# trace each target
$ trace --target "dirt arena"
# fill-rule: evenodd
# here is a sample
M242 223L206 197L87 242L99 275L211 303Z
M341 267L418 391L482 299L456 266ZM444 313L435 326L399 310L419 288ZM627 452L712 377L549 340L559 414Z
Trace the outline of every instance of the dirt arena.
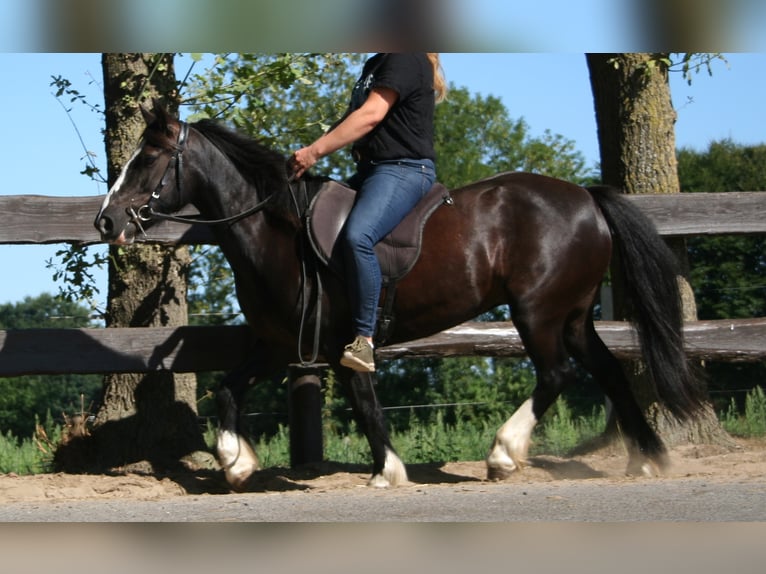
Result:
M199 494L227 494L228 490L220 471L202 471L183 475L158 476L146 475L135 472L109 475L86 475L57 473L26 476L0 475L0 503L78 500L108 500L115 499L160 500ZM735 449L706 446L688 446L671 450L671 466L662 477L675 480L738 481L762 480L766 475L766 439L740 441ZM543 455L530 458L530 466L507 481L512 483L529 484L566 480L583 481L600 481L612 484L645 479L625 476L626 456L615 450L565 458ZM363 487L369 475L369 466L324 462L298 469L272 468L261 471L251 485L250 492L259 493L285 492L295 490L319 492L339 491ZM482 461L408 465L410 486L475 484L485 480L485 467Z

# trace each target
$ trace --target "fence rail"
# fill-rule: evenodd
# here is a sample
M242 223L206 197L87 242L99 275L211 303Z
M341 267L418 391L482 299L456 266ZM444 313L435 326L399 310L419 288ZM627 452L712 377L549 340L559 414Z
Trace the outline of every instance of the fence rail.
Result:
M661 235L672 236L723 234L766 234L766 192L728 192L724 193L665 194L626 195L653 220ZM55 197L35 195L17 195L13 196L0 196L0 212L6 215L0 230L0 244L32 244L67 243L90 244L100 243L101 239L92 224L104 196L76 197ZM147 241L157 243L212 244L215 240L206 226L163 222L149 228Z
M177 372L225 371L235 367L247 358L251 340L249 328L245 326L184 326L186 327L91 329L31 329L0 331L0 375L5 376L36 374L61 374L130 373L166 370ZM379 358L478 356L513 357L526 356L518 333L511 322L467 322L432 336L397 345L382 346L377 351ZM766 360L766 319L689 322L684 328L687 355L699 359L735 362ZM596 329L608 347L620 358L638 358L640 353L635 330L626 323L599 321Z

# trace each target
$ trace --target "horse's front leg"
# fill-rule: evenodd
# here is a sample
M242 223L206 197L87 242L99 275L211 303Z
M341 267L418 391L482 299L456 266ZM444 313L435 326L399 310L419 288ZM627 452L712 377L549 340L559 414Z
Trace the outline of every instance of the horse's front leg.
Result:
M357 423L367 439L370 446L373 460L372 476L368 482L368 486L383 488L402 484L408 481L406 468L391 444L382 409L374 390L376 375L372 373L355 373L344 367L338 366L337 370L339 379L345 387Z
M222 381L216 394L219 422L216 445L219 462L224 471L227 482L232 489L239 491L245 490L248 481L254 472L260 468L258 457L246 437L240 433L240 412L245 392L255 375L255 361L249 361L227 375Z

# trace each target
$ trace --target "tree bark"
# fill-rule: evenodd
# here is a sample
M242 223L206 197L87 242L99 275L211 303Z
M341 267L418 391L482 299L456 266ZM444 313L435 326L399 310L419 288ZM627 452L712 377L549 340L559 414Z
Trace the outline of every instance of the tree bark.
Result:
M176 468L211 464L197 420L196 397L196 376L159 372L147 374L113 374L105 376L102 400L90 436L70 442L57 453L58 466L63 470L123 469L160 472ZM135 327L178 326L187 324L186 286L191 258L187 246L132 245L110 247L106 327ZM135 149L145 126L138 104L149 105L152 97L161 97L170 110L177 109L177 96L172 54L106 53L102 55L106 124L105 139L108 164L108 178L110 187Z
M608 54L601 53L586 55L595 105L603 183L623 189L625 193L680 193L678 176L674 129L676 113L672 105L666 60L669 54L627 53ZM633 392L651 424L669 446L692 443L730 444L731 440L721 427L711 406L698 419L679 425L659 406L655 387L644 377L641 363L630 361L625 363ZM685 239L666 240L679 261L679 283L683 303L684 321L695 320L697 316L693 292L688 282L688 261ZM618 280L619 274L613 272L614 311L618 319L625 319L624 291Z

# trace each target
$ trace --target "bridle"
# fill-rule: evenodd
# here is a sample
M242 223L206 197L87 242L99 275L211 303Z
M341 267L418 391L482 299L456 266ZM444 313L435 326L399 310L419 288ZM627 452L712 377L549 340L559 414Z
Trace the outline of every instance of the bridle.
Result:
M161 193L166 186L171 172L175 172L175 178L176 184L175 189L177 197L181 197L183 170L183 155L188 140L189 126L186 122L179 122L180 127L176 144L163 174L159 182L152 193L147 203L141 206L137 210L131 205L126 210L132 221L145 237L147 236L142 224L154 219L189 224L216 225L236 222L262 210L274 195L269 195L263 200L246 210L235 215L218 219L206 220L193 217L186 217L168 214L154 209L161 204Z

